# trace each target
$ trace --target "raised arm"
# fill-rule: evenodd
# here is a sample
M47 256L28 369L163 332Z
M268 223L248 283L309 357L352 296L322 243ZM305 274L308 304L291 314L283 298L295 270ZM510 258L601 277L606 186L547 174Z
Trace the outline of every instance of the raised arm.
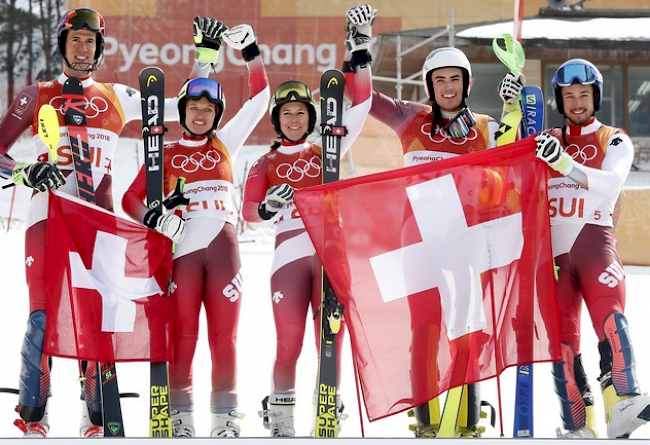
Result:
M219 131L218 135L230 152L231 157L235 157L257 124L266 113L270 97L269 83L253 30L249 25L240 25L230 29L224 36L224 41L234 49L240 50L249 70L249 86L250 98L227 124Z

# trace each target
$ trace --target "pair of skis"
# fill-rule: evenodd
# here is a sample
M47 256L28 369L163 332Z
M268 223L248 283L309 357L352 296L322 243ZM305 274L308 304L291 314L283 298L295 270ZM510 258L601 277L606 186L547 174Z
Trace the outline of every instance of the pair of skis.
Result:
M96 203L95 192L92 174L92 167L87 128L87 120L85 111L87 103L84 94L83 87L79 79L72 77L67 79L62 88L62 95L64 119L68 130L74 168L74 175L78 190L79 197L87 202ZM98 363L98 372L100 376L104 435L108 437L124 437L124 430L115 363ZM48 112L39 110L39 135L41 130L53 136L55 131L45 131L47 121L57 117ZM58 119L56 125L56 134L58 134ZM48 144L52 154L53 150L52 145ZM51 161L56 162L56 156Z
M537 86L525 86L522 91L518 105L515 110L507 111L504 104L504 119L497 142L498 146L513 142L520 133L524 138L544 130L544 101L541 89ZM513 437L534 437L533 400L533 364L525 364L517 367L516 378L515 404L513 430ZM493 41L494 52L501 61L513 74L518 75L524 69L525 57L522 45L509 34L503 34L496 37Z

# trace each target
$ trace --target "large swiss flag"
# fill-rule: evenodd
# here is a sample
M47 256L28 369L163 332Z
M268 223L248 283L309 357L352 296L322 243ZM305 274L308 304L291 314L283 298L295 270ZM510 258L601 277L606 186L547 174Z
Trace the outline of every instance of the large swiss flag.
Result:
M547 166L535 158L532 138L519 143L445 160L295 191L295 201L340 301L345 304L344 316L349 327L369 419L373 420L402 411L431 399L449 388L493 377L512 365L559 359L559 338L547 197Z
M50 193L47 226L47 256L46 283L48 294L45 352L49 355L105 362L136 361L168 361L170 357L170 341L172 314L170 299L166 296L167 282L172 264L170 240L147 227L122 219L98 207L76 199Z

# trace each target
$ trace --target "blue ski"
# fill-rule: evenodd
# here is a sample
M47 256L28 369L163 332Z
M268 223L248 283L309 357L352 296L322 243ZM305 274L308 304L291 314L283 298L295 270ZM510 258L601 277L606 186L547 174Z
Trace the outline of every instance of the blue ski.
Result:
M513 437L534 437L533 404L533 368L532 364L518 366L517 371L513 433ZM527 86L522 90L521 97L523 135L527 137L544 130L544 102L542 92L540 88L536 86Z

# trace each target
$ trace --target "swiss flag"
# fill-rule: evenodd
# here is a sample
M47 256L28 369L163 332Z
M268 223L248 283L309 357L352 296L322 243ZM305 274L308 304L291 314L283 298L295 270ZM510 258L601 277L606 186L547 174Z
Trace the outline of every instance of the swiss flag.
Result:
M50 355L105 362L136 361L168 361L170 357L170 340L172 313L170 299L165 295L172 262L170 241L165 237L140 225L121 219L109 212L76 199L50 193L47 226L47 256L46 283L48 294L45 352Z
M494 377L509 366L558 359L560 350L547 197L546 166L534 157L534 141L530 138L511 145L445 160L295 191L295 201L339 299L345 305L344 316L350 330L353 350L356 357L368 416L372 421L424 403L450 388Z

